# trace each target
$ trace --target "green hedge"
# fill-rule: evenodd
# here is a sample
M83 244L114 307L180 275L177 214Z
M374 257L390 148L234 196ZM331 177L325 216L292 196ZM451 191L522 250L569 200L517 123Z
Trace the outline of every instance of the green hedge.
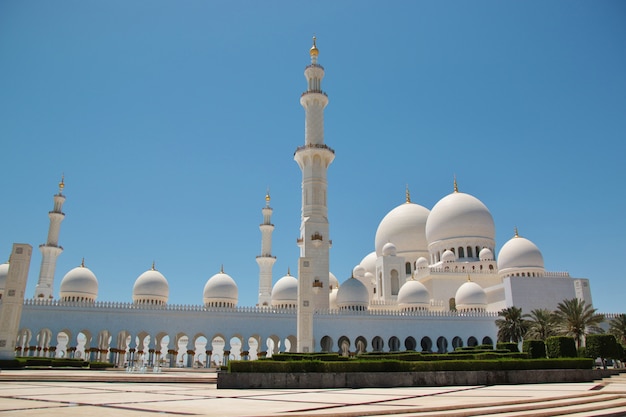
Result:
M545 344L543 340L524 340L522 347L523 352L527 352L530 358L546 358L546 349Z
M496 349L500 350L501 349L507 350L511 352L519 352L519 348L518 343L508 342L500 342L496 344Z
M89 364L89 368L92 369L105 369L114 367L114 364L107 362L90 362Z
M509 358L496 360L458 360L409 362L393 360L367 361L356 360L343 362L302 361L229 361L229 372L274 373L298 373L317 372L321 373L358 372L415 372L438 371L469 371L492 370L523 370L546 369L591 369L593 365L593 359L587 358L545 359L522 359Z
M619 347L619 345L614 335L610 334L592 334L586 336L585 356L593 358L599 357L609 359L619 359L622 353Z
M578 355L574 339L573 337L563 336L555 336L551 337L548 337L545 342L546 346L547 354L549 358L573 358L578 356Z
M4 360L0 360L0 369L23 369L25 365L25 362L17 359L2 359Z

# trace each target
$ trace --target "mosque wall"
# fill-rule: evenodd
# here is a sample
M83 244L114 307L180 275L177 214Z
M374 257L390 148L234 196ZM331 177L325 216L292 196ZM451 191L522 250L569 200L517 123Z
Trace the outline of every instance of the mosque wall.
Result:
M587 299L577 296L575 285L576 280L568 277L516 277L511 276L503 278L503 282L505 293L506 306L509 307L513 306L521 308L524 312L528 313L534 309L546 309L553 310L557 308L558 303L566 299L578 298L585 299L585 302L591 304L590 290L587 279L587 291L589 298Z

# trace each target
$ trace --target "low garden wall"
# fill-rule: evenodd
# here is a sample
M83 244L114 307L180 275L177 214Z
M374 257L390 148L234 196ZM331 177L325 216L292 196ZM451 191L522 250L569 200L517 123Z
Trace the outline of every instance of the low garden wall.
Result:
M618 374L618 370L588 369L542 369L540 370L502 370L480 371L437 371L415 372L374 372L280 373L222 372L218 373L217 389L224 389L266 389L289 388L295 389L344 388L408 387L417 386L458 386L512 384L589 382Z

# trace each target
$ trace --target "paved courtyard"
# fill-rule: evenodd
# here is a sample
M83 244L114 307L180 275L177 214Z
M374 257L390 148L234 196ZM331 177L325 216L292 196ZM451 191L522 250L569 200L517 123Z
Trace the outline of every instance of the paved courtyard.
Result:
M308 416L546 416L560 415L581 416L626 416L626 374L601 381L586 383L481 386L445 387L424 387L369 389L316 389L302 390L278 389L256 390L217 390L215 374L187 372L130 375L123 372L87 371L0 371L0 417L65 416L93 416L142 417L162 415L169 416L287 416L291 417Z

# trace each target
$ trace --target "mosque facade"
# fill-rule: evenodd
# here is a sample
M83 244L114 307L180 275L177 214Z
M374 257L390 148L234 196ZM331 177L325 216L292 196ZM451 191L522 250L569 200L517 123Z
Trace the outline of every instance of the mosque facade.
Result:
M206 367L224 363L230 359L254 359L284 351L330 351L349 355L369 351L392 351L409 350L445 352L461 346L494 344L497 338L496 317L499 310L516 305L527 312L537 308L554 309L563 299L578 298L592 304L589 279L572 277L566 272L546 272L542 253L533 242L517 233L501 247L496 258L495 225L490 211L478 198L460 191L455 179L452 193L444 197L430 209L412 202L407 188L405 202L389 212L378 225L373 250L354 266L352 277L340 284L329 268L330 226L327 214L327 170L336 154L324 141L324 111L329 99L321 86L325 68L318 64L319 51L314 41L310 50L311 62L304 70L308 88L299 99L305 110L305 144L297 148L294 157L302 172L302 214L300 232L298 270L294 277L289 273L272 284L273 274L271 200L268 192L262 209L261 254L255 258L259 266L259 296L257 306L238 306L238 283L222 270L206 281L201 305L168 305L169 283L154 265L135 280L131 302L97 302L99 279L84 263L63 275L57 299L53 294L56 259L63 249L59 244L65 183L62 179L54 201L47 241L39 247L43 257L34 297L25 300L16 341L16 354L25 356L78 357L111 362L119 366L161 366ZM0 303L10 266L10 262L0 265Z

